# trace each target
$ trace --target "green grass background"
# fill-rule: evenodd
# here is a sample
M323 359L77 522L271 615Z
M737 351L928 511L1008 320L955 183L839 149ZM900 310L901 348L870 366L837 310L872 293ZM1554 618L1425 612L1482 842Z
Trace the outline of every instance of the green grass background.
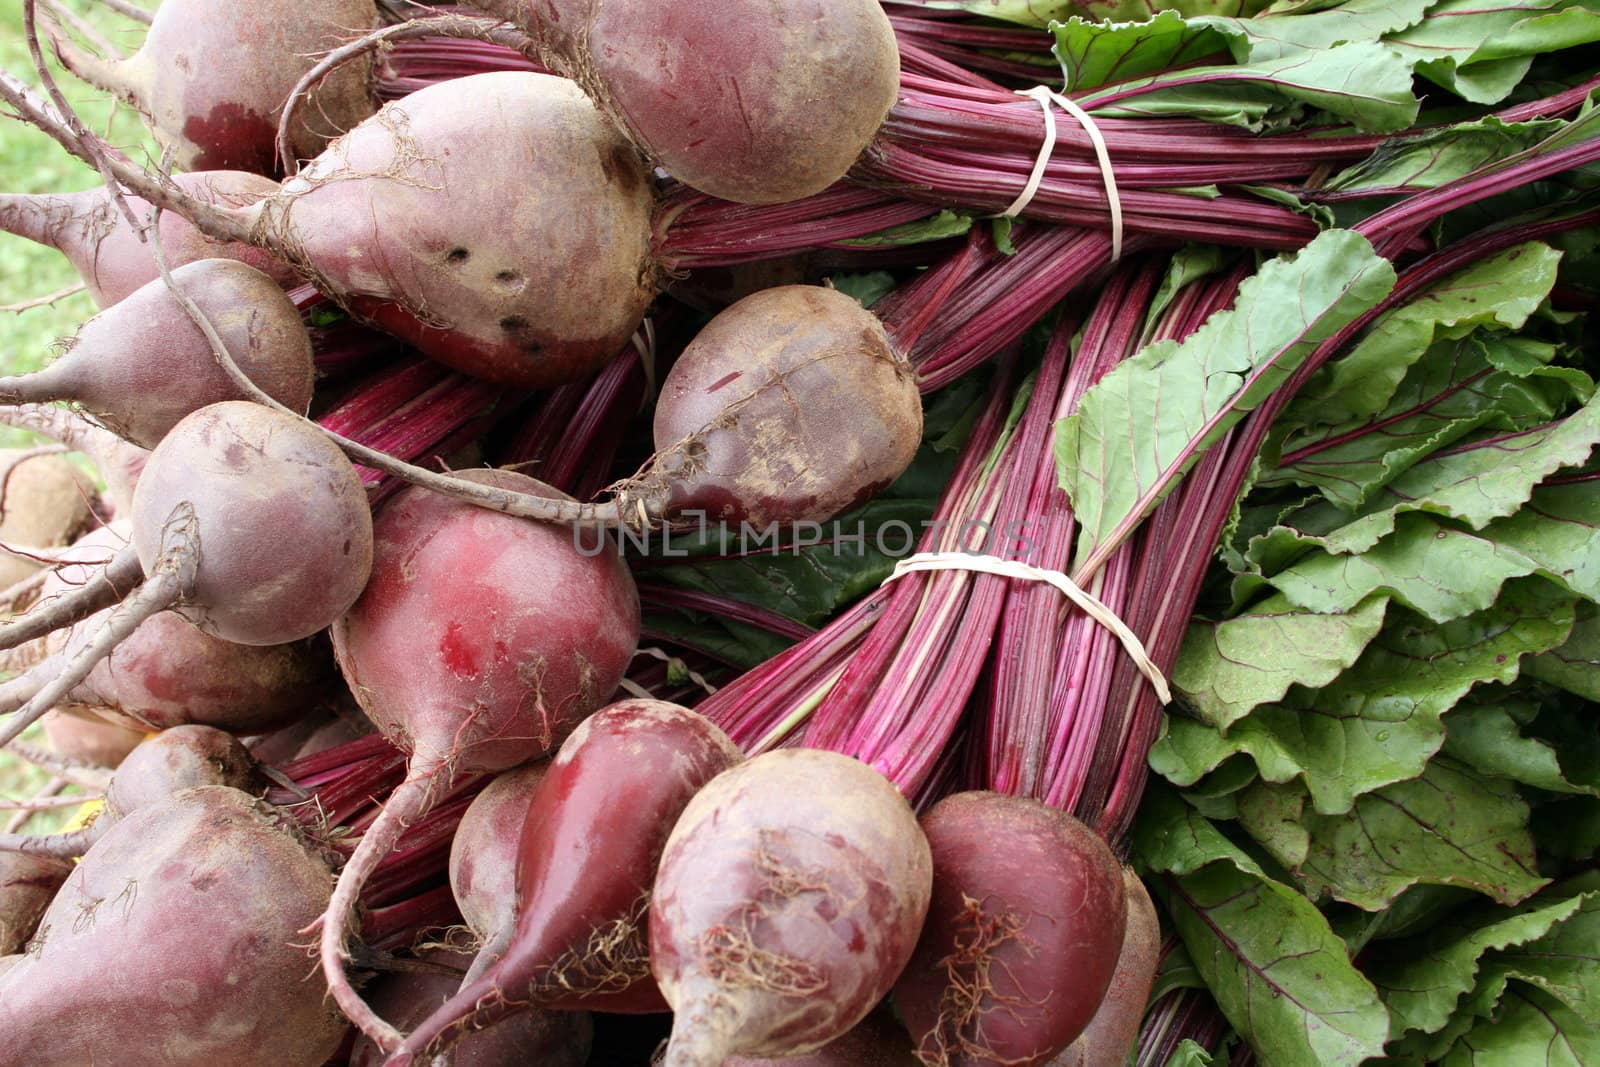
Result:
M11 117L0 115L0 193L58 192L88 189L100 183L94 170L71 157L49 137ZM87 295L80 293L52 305L19 313L0 312L0 373L12 374L34 369L48 358L54 340L71 335L96 309ZM53 293L73 284L79 279L58 252L0 233L0 305L10 305ZM114 108L104 95L58 72L58 83L88 126L138 158L151 144L137 116L125 107ZM0 68L37 85L22 29L21 2L8 2L0 7ZM67 0L67 6L78 12L127 53L135 50L145 28L88 0ZM0 751L0 799L31 796L46 783L50 776ZM67 820L73 809L39 815L28 823L28 831L49 831ZM0 447L18 443L26 437L0 427ZM24 737L39 744L43 739L37 727ZM9 820L10 813L0 810L0 825ZM146 0L144 6L154 8L154 0Z

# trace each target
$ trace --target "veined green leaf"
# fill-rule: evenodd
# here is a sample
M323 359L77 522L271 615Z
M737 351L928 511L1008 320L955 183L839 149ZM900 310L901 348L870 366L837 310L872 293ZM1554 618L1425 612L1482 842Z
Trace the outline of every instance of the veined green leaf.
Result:
M1193 24L1174 11L1164 11L1142 22L1107 22L1073 16L1050 26L1056 40L1053 50L1062 70L1066 91L1078 93L1102 87L1108 83L1141 77L1226 50L1226 39L1208 27Z
M1078 16L1093 20L1118 22L1148 18L1153 14L1171 11L1181 16L1210 14L1249 17L1266 5L1267 0L925 0L925 7L965 11L972 14L1040 28Z
M1474 103L1491 104L1502 100L1526 73L1533 56L1600 40L1600 11L1591 0L1518 0L1514 3L1484 3L1479 0L1441 0L1431 6L1419 24L1389 36L1387 42L1414 65L1418 73Z
M1232 18L1217 16L1202 16L1191 19L1190 24L1211 27L1228 38L1235 58L1241 62L1275 58L1301 52L1328 48L1349 42L1381 40L1388 34L1410 27L1420 21L1432 0L1347 0L1319 11L1285 15L1261 15L1251 18Z
M1282 596L1268 599L1245 613L1216 622L1197 621L1191 624L1172 674L1172 682L1194 711L1212 725L1224 730L1259 705L1282 699L1292 685L1315 687L1325 686L1352 664L1382 627L1386 598L1375 597L1340 614L1324 614L1298 609Z
M1524 668L1529 676L1544 681L1590 700L1600 702L1600 613L1590 604L1580 603L1576 621L1569 639L1559 647L1528 660Z
M1108 554L1167 493L1204 450L1288 377L1320 342L1382 299L1394 285L1394 270L1359 234L1328 230L1295 256L1271 261L1242 285L1233 311L1215 315L1183 342L1152 344L1114 369L1084 395L1075 413L1057 424L1056 452L1058 473L1084 531L1078 546L1077 567Z
M1555 793L1600 795L1600 767L1582 745L1559 746L1526 729L1542 716L1565 716L1573 713L1558 704L1541 711L1538 704L1509 697L1496 700L1486 698L1483 702L1465 702L1445 716L1447 734L1443 752L1484 774L1504 778ZM1532 657L1524 671L1528 669L1539 657Z
M1509 993L1495 1018L1480 1021L1458 1041L1440 1063L1440 1067L1565 1067L1587 1067L1600 1062L1600 1030L1554 998L1536 989L1523 987Z
M1355 1066L1380 1053L1388 1032L1388 1018L1370 982L1351 964L1344 945L1318 910L1303 895L1271 878L1205 820L1164 789L1150 793L1136 832L1136 852L1142 864L1163 874L1155 885L1195 966L1226 1016L1267 1067L1309 1064Z
M1150 754L1151 767L1177 785L1188 786L1235 754L1248 753L1267 782L1285 782L1302 777L1317 811L1328 815L1349 812L1357 796L1418 775L1443 742L1442 715L1475 687L1486 682L1509 682L1517 677L1523 656L1559 646L1572 631L1573 600L1550 596L1551 586L1539 579L1508 583L1492 608L1439 626L1402 608L1391 608L1386 625L1355 665L1319 691L1292 690L1284 702L1259 706L1225 732L1187 717L1171 716Z

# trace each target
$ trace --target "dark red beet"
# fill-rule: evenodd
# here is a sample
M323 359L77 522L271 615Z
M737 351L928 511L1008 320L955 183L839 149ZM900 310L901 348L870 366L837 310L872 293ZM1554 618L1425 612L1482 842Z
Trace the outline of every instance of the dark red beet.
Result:
M0 852L0 956L8 956L22 951L59 887L73 868L71 864L62 860L13 852Z
M408 773L342 872L322 930L323 969L344 1012L381 1045L392 1048L400 1038L359 999L343 974L344 932L363 882L406 825L422 815L458 775L502 770L545 754L606 700L623 676L638 640L639 606L631 575L614 549L584 556L568 529L521 520L414 488L393 496L377 518L372 579L360 599L332 629L339 666L364 710L389 740L411 755ZM493 485L543 495L559 495L532 479L506 471L475 470L463 475Z
M789 1056L814 1050L850 1031L883 998L910 957L928 907L932 871L928 845L907 802L882 775L850 757L818 750L784 749L757 756L720 775L695 796L674 829L663 854L650 907L650 966L676 1016L664 1067L719 1067L730 1055Z
M213 0L163 0L140 51L124 60L107 60L87 53L61 38L56 47L65 64L79 77L119 97L146 115L159 142L174 149L176 166L184 170L231 168L266 174L277 173L275 142L279 115L290 91L323 53L378 23L373 0L322 0L310 5L293 2L217 3ZM370 61L364 60L339 68L320 84L302 109L293 140L295 150L307 156L375 110Z
M1137 1041L1148 998L1160 962L1161 940L1160 924L1154 905L1139 878L1130 868L1123 871L1127 902L1127 922L1123 944L1110 985L1097 1011L1085 1030L1049 1067L1097 1067L1125 1064Z
M822 287L796 285L766 290L744 298L712 319L691 342L666 377L654 418L656 454L642 473L618 487L618 508L625 518L641 507L650 515L671 517L702 510L710 521L765 523L826 519L865 501L905 470L921 441L922 408L913 367L891 345L879 320L849 296Z
M515 927L500 959L411 1033L390 1063L418 1063L466 1033L528 1006L650 1013L666 1007L650 976L643 919L658 858L677 817L699 788L742 756L716 726L690 710L655 700L635 699L618 702L590 717L572 733L544 774L529 804L518 851Z
M103 309L120 301L160 275L149 248L110 199L103 185L90 190L60 195L34 194L0 195L0 229L60 250L83 280L92 299ZM291 268L267 252L242 242L223 242L207 237L180 215L168 212L160 218L161 246L169 269L203 259L236 259L260 270L282 286L298 278ZM278 182L251 172L222 170L175 174L173 180L179 188L203 202L228 207L246 207L277 191ZM143 225L151 210L148 203L131 195L124 198L133 215Z
M163 280L158 279L85 322L64 354L36 373L0 379L0 404L73 400L120 436L144 448L154 448L179 420L206 405L245 397L218 362L205 335L182 308ZM294 305L273 280L251 266L231 260L207 258L173 270L173 281L204 313L241 370L267 394L299 414L308 411L315 374L311 340Z
M886 1009L873 1013L846 1034L815 1051L795 1056L761 1058L733 1056L723 1062L722 1067L918 1067L918 1061L913 1053L910 1038ZM1103 1067L1112 1067L1109 1062Z
M338 1046L346 1026L326 1001L326 988L308 966L299 930L324 906L332 876L327 865L296 838L279 812L235 789L209 786L181 792L116 824L73 870L45 913L29 952L0 978L0 1067L73 1067L113 1063L121 1067L321 1067Z
M474 5L518 24L539 42L546 65L577 80L646 152L683 183L717 197L745 203L780 203L815 194L842 177L867 146L896 98L899 76L898 53L890 22L873 0L741 0L712 4L577 0L475 0Z
M536 790L550 764L536 761L500 774L473 801L459 823L451 844L449 875L453 895L465 921L478 940L480 948L475 967L485 968L502 954L513 932L516 918L516 870L523 825ZM428 1016L424 1015L412 1021L414 1026Z
M1103 840L1071 816L1033 800L986 792L967 792L940 800L922 819L934 863L933 899L915 956L895 987L895 1005L917 1043L918 1056L929 1065L1042 1064L1076 1039L1093 1017L1111 981L1123 940L1127 909L1121 869Z
M530 1010L466 1037L452 1048L450 1063L454 1067L582 1067L588 1061L594 1028L587 1012L547 1012ZM385 977L372 988L371 1001L375 1009L405 1030L415 1026L454 994L459 983L452 975L403 972ZM386 1056L363 1034L356 1042L347 1067L381 1067ZM471 958L465 954L434 950L421 954L423 961L444 963L458 967L466 966Z

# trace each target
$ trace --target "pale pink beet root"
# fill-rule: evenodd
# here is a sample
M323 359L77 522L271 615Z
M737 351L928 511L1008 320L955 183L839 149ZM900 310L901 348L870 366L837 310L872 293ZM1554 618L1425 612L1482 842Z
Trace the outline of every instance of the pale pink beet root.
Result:
M141 447L154 448L180 420L205 405L246 398L218 362L209 341L159 278L87 321L71 341L65 353L38 372L0 379L0 403L13 404L67 400L76 402L116 434ZM294 304L267 275L234 260L210 259L186 264L172 272L173 281L202 311L239 367L256 385L278 402L301 415L308 411L315 374L311 339Z
M68 704L59 706L43 718L42 724L52 749L72 759L97 766L115 768L145 737L147 731L141 727L104 718L92 707Z
M708 781L742 757L718 727L688 709L656 700L633 699L611 704L579 725L543 773L528 803L516 851L514 908L493 914L494 921L514 920L514 928L500 927L485 947L498 958L478 962L460 992L414 1029L389 1062L396 1065L425 1062L455 1040L529 1007L602 1010L610 1012L659 1012L666 1006L649 973L644 917L661 850L686 803ZM472 861L493 863L505 847L499 838L485 856L472 855ZM462 854L476 842L462 842Z
M1159 919L1150 896L1136 874L1130 869L1123 869L1128 914L1123 944L1110 985L1095 1015L1081 1035L1058 1057L1050 1061L1049 1067L1098 1067L1102 1065L1126 1063L1137 1041L1148 998L1159 966L1162 940Z
M344 936L363 882L407 824L426 813L454 780L463 775L503 770L547 753L606 700L623 676L638 641L639 603L630 573L614 548L585 556L567 528L532 523L413 488L393 496L377 517L372 577L361 597L332 628L336 657L353 693L386 738L409 755L408 777L395 791L343 871L322 928L322 966L342 1010L383 1048L398 1046L400 1035L371 1013L344 977ZM462 476L497 486L542 495L560 495L532 479L506 471L476 470Z
M292 832L276 810L231 787L209 786L182 791L121 821L78 864L51 903L26 955L0 978L0 1065L7 1067L79 1067L93 1063L115 1063L122 1067L320 1067L339 1045L345 1026L326 1001L326 989L308 964L297 932L317 914L327 899L331 872Z
M38 923L60 886L72 869L71 864L58 859L12 852L0 852L0 957L20 953L37 928Z
M1043 1064L1075 1040L1093 1018L1111 981L1124 937L1127 907L1121 868L1101 838L1071 816L1033 800L986 792L968 792L946 797L921 819L934 859L933 897L916 954L895 986L895 1005L916 1042L919 1058L928 1065Z
M103 187L66 194L0 194L0 229L61 251L83 280L92 299L102 309L118 303L160 275L150 248L116 207ZM169 269L203 259L234 259L261 270L282 287L293 283L298 277L287 264L265 251L243 242L223 242L204 235L179 214L164 212L160 224L161 247ZM277 181L246 171L219 170L176 174L172 179L179 189L203 202L225 207L246 208L278 190ZM134 217L143 225L151 212L149 203L129 195L125 200Z
M692 799L666 843L650 905L650 967L675 1014L665 1067L717 1067L732 1055L779 1056L806 1053L837 1039L859 1023L886 994L909 959L928 908L932 870L927 841L905 799L877 772L850 757L818 750L784 749L757 756L718 776Z
M652 426L658 451L643 472L618 486L619 509L624 516L636 509L669 518L698 510L712 521L767 523L825 519L864 502L906 470L922 437L922 406L913 367L890 343L879 320L848 295L817 286L793 285L766 290L744 298L712 319L691 342L666 376Z
M231 401L208 406L183 419L154 450L138 482L132 506L133 542L148 576L170 547L164 537L175 516L191 515L201 556L179 612L209 633L241 644L274 645L307 638L340 617L364 588L370 568L372 519L365 493L350 463L317 427L247 402ZM292 546L284 541L284 531L294 531Z
M29 455L25 449L0 449L0 543L25 551L66 546L86 530L91 523L96 494L92 481L69 461L60 455ZM0 552L0 590L35 574L43 564L33 559L11 552Z
M722 1067L918 1067L918 1061L913 1053L910 1038L885 1009L874 1012L843 1036L812 1052L794 1056L763 1058L733 1056L723 1062Z
M673 4L615 0L475 0L474 4L520 26L536 40L547 66L578 81L647 154L683 183L716 197L746 203L780 203L815 194L842 177L867 147L895 99L899 83L898 52L889 19L872 0L738 0L717 4Z
M525 1011L490 1028L470 1034L452 1048L450 1062L455 1067L582 1067L589 1059L593 1025L587 1012L559 1012ZM400 973L386 977L374 986L370 997L375 1009L404 1029L410 1029L432 1013L456 991L459 982L450 974ZM387 1061L385 1055L364 1035L357 1040L348 1067L379 1067ZM421 959L465 966L471 961L468 955L437 950L423 953Z
M275 146L278 117L291 90L321 54L378 23L373 0L322 0L310 5L292 2L218 3L213 0L163 0L140 50L124 60L108 59L87 53L60 36L54 41L64 64L79 77L121 98L146 116L159 143L174 150L176 167L183 170L236 169L268 174L278 171ZM316 154L331 139L371 114L376 108L370 62L363 59L332 73L315 91L293 134L294 150L308 156Z
M136 811L155 806L182 790L215 784L254 793L263 783L257 763L235 736L204 726L180 726L146 738L128 754L112 777L105 794L103 807L85 827L55 835L0 834L0 850L64 859L82 855L118 822Z
M481 947L475 959L467 965L486 967L502 954L515 926L517 905L516 888L517 855L528 810L539 784L550 764L535 762L501 773L475 798L463 816L452 841L449 863L449 876L454 900ZM412 1022L420 1024L425 1015Z

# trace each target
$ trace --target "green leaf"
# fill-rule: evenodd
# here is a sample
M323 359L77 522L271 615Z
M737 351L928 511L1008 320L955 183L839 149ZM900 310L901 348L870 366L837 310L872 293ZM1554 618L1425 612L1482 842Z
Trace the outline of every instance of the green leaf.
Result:
M1539 707L1507 697L1497 701L1463 703L1445 717L1447 734L1443 752L1487 775L1496 776L1555 793L1600 795L1600 766L1573 766L1570 778L1557 747L1534 734L1524 734L1524 728L1538 716ZM1562 714L1564 709L1552 708L1548 714Z
M1234 57L1241 62L1281 57L1357 41L1378 42L1386 35L1419 23L1432 0L1346 0L1321 11L1281 17L1230 18L1214 16L1202 16L1190 20L1191 24L1207 26L1228 37Z
M1266 782L1285 782L1302 777L1318 812L1335 815L1350 810L1357 796L1418 775L1443 742L1442 715L1479 684L1515 680L1523 656L1556 647L1571 633L1573 601L1552 599L1542 581L1524 580L1507 584L1497 602L1486 610L1439 626L1402 608L1391 608L1386 626L1354 665L1321 691L1292 690L1285 702L1260 706L1225 732L1192 719L1171 716L1150 754L1151 767L1177 785L1188 786L1238 752L1250 755Z
M1583 464L1600 438L1600 399L1594 398L1565 419L1533 429L1508 433L1443 450L1411 466L1371 498L1354 518L1330 505L1313 505L1297 513L1286 525L1301 530L1292 539L1309 540L1328 551L1338 553L1363 553L1395 530L1398 516L1415 511L1451 517L1480 530L1493 520L1514 514L1529 501L1536 486L1562 468Z
M1593 482L1543 485L1533 492L1528 505L1513 515L1490 524L1482 530L1485 537L1536 562L1542 571L1573 592L1595 602L1600 602L1600 496Z
M1242 285L1233 310L1215 315L1180 344L1168 341L1150 345L1106 375L1084 395L1075 413L1057 424L1056 454L1058 474L1084 530L1078 548L1077 565L1110 551L1162 498L1209 445L1280 385L1320 342L1382 299L1394 285L1394 270L1361 236L1341 230L1321 233L1296 256L1272 260Z
M1114 82L1148 75L1219 52L1227 47L1223 36L1206 27L1192 24L1175 11L1160 12L1145 21L1111 23L1073 16L1050 26L1056 40L1053 51L1061 67L1067 92L1079 93Z
M851 247L895 247L941 240L966 234L973 224L973 216L945 209L930 217L899 225L861 237L842 240L839 244Z
M1484 908L1460 920L1443 923L1417 937L1374 944L1367 952L1363 969L1375 982L1394 1021L1395 1032L1412 1031L1429 1034L1443 1030L1461 998L1474 989L1482 958L1491 951L1538 940L1558 923L1576 913L1580 905L1579 899L1541 894L1516 909Z
M854 298L865 307L869 308L889 292L893 290L897 283L893 275L886 271L837 274L830 277L827 282L831 287Z
M1266 6L1266 0L924 0L924 6L938 9L966 11L971 14L1041 28L1079 15L1093 21L1122 22L1148 18L1153 14L1171 11L1181 16L1210 14L1249 17Z
M1276 432L1283 436L1279 466L1262 477L1260 485L1300 484L1317 488L1330 503L1347 510L1355 510L1388 482L1429 454L1481 430L1513 431L1532 428L1554 419L1574 396L1585 401L1592 395L1587 376L1574 368L1526 367L1522 360L1536 361L1534 349L1554 355L1553 346L1534 345L1515 338L1475 336L1464 340L1438 342L1406 375L1385 410L1369 418L1335 425L1294 425L1287 414ZM1577 376L1548 379L1550 371Z
M1498 103L1523 79L1533 56L1600 40L1600 20L1591 0L1519 0L1515 3L1484 3L1479 0L1441 0L1433 5L1418 24L1388 37L1386 42L1415 67L1417 73L1476 104Z
M1527 1067L1536 1063L1540 1067L1589 1067L1600 1062L1600 1031L1555 999L1535 989L1519 988L1507 996L1496 1018L1480 1022L1461 1038L1440 1063L1442 1067Z
M1559 647L1539 656L1531 657L1524 666L1529 676L1559 687L1591 701L1600 701L1600 615L1591 604L1579 604L1576 621L1569 639Z
M1510 783L1484 778L1442 757L1428 762L1421 777L1359 796L1350 814L1330 817L1309 812L1304 822L1309 841L1307 857L1296 872L1312 900L1330 896L1372 912L1385 907L1408 887L1422 883L1466 887L1511 905L1536 892L1546 882L1537 872L1527 806Z
M1356 1065L1380 1052L1388 1031L1388 1019L1372 985L1350 963L1343 943L1304 896L1267 876L1209 824L1163 789L1152 792L1156 811L1141 809L1135 849L1141 860L1164 875L1154 883L1195 966L1225 1015L1265 1065Z
M1185 1037L1165 1063L1164 1067L1217 1067L1217 1061L1210 1052L1191 1039Z
M1377 133L1402 130L1414 123L1420 106L1413 92L1409 64L1384 43L1357 41L1316 50L1275 56L1237 65L1193 66L1126 81L1083 97L1078 102L1099 117L1188 117L1260 130L1281 119L1295 117L1309 106L1345 120L1359 129Z
M1192 710L1210 724L1224 730L1259 705L1280 700L1293 684L1317 688L1330 682L1355 661L1382 626L1386 602L1379 596L1339 614L1322 614L1297 608L1282 597L1273 597L1242 614L1217 622L1192 622L1172 673L1173 686L1184 696Z
M1561 1002L1592 1028L1600 1026L1600 892L1578 896L1579 908L1537 939L1498 951L1484 961L1472 1006L1482 1015L1490 1005L1500 1002L1511 980L1529 984Z
M1331 363L1312 380L1290 406L1285 416L1306 425L1336 424L1376 415L1388 408L1408 370L1438 341L1460 338L1482 327L1519 329L1547 297L1554 283L1562 254L1540 242L1529 242L1476 262L1446 278L1380 318L1348 354Z

